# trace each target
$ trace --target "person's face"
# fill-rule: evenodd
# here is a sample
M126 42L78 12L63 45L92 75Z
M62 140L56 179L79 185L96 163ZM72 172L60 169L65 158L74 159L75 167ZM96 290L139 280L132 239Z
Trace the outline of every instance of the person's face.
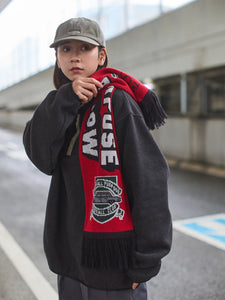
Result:
M89 43L76 40L69 40L62 44L57 47L56 56L57 60L57 64L67 78L72 81L79 77L88 77L92 75L96 71L98 67L103 65L106 58L106 52L105 47L99 52L98 46L93 45Z

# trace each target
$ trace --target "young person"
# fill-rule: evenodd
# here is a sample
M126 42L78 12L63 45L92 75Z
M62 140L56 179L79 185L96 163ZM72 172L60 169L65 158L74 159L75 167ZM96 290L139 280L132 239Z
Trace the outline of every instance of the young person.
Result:
M132 299L147 300L146 282L159 272L162 258L169 252L171 245L171 218L168 206L167 191L168 167L164 158L149 131L163 124L166 116L153 91L149 90L137 80L124 72L115 69L107 68L107 53L103 34L97 23L85 18L73 18L61 24L56 31L55 39L50 47L55 48L56 62L54 73L54 82L56 90L50 92L36 110L31 120L27 123L24 133L24 144L28 157L41 171L52 176L46 212L44 236L44 247L50 269L58 275L59 300L99 300Z

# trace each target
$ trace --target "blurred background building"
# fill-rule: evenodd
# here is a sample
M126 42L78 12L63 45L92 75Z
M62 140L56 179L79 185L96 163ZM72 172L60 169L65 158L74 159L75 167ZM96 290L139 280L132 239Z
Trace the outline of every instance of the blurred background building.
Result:
M172 1L162 0L125 0L121 1L105 0L67 0L63 1L49 0L16 0L12 1L0 0L0 8L4 8L0 15L0 33L1 39L0 70L0 123L22 129L31 115L33 110L53 87L51 82L53 67L55 60L52 50L48 48L54 37L56 28L62 21L75 16L84 16L97 20L103 29L107 40L107 48L110 60L110 66L124 70L146 83L150 83L157 92L162 104L169 116L167 125L153 133L165 155L176 163L180 161L200 163L225 168L225 8L225 0Z

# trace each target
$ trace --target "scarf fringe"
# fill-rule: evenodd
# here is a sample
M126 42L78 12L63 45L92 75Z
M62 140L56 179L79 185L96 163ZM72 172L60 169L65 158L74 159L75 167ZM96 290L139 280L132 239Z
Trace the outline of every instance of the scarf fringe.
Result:
M157 129L161 126L165 124L165 119L168 117L161 105L158 98L155 93L151 90L149 90L144 98L140 103L140 106L145 119L147 125L149 129L153 130L157 128Z
M134 233L131 237L111 238L93 238L84 234L83 240L82 255L82 265L88 268L107 269L118 269L122 271L127 270L133 266L133 253L135 245Z

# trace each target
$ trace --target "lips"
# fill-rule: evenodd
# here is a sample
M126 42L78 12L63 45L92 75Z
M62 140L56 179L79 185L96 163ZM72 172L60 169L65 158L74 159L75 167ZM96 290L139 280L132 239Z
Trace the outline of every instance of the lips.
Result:
M83 70L84 69L82 69L78 67L74 67L69 70L72 72L79 72Z

